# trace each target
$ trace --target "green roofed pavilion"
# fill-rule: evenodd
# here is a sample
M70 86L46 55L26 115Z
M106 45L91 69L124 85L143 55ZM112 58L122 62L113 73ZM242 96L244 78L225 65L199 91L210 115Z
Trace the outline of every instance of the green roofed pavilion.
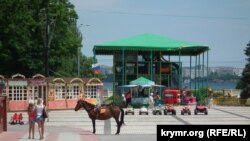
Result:
M113 52L117 50L127 50L148 51L160 51L165 55L180 55L178 54L185 55L196 55L208 50L208 46L198 44L185 41L182 41L169 38L157 35L151 34L141 34L143 35L139 35L127 38L114 41L95 45L94 47L94 51L96 55L113 55Z
M157 85L162 85L168 88L175 88L182 89L182 85L186 82L185 86L189 86L190 89L198 89L207 86L208 84L207 82L205 86L202 82L207 81L205 78L207 76L208 68L208 54L209 48L208 46L190 42L173 39L158 35L150 34L143 34L134 36L109 42L94 45L93 51L95 55L113 55L113 80L113 88L114 94L121 94L119 88L124 88L123 86L129 85L133 80L142 81L141 79L146 80L150 80ZM188 60L190 60L190 65L189 78L185 77L185 82L182 73L183 64L181 60L182 56L185 57L189 57ZM158 90L161 92L163 90Z

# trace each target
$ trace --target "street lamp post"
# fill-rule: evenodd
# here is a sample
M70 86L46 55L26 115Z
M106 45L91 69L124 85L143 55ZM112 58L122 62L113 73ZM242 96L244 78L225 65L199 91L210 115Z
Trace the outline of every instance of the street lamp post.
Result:
M81 46L77 48L77 68L78 72L77 73L79 78L80 74L80 57L81 47L83 46Z
M49 62L48 64L49 60L48 62L49 54L49 13L48 15L49 11L49 0L45 1L47 2L46 5L46 24L45 31L46 29L45 34L45 76L48 77L49 77Z
M6 82L4 80L0 80L0 108L1 106L0 115L1 113L0 120L1 125L0 123L1 127L2 126L1 128L3 129L2 131L7 131L7 107L6 109L7 105L7 101L6 103L7 99L7 96L3 96L2 91L3 93L3 89L5 89ZM0 132L1 133L1 130Z
M80 55L82 44L81 46L77 48L77 74L79 78L80 75ZM89 25L85 25L81 24L77 27L78 31L81 27L86 26L91 26ZM82 33L80 32L79 33L82 37ZM83 38L82 39L83 41Z
M79 78L80 74L80 54L81 46L77 48L77 75ZM80 24L77 28L78 31L80 35L81 36L82 36L81 32L79 30L83 25L84 24ZM81 38L82 38L83 37L81 37Z

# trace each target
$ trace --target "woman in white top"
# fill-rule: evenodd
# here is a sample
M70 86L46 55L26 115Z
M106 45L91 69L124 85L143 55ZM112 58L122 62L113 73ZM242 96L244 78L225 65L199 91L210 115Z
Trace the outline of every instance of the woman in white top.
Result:
M45 108L44 104L43 106L43 101L40 97L37 101L36 110L36 121L38 124L38 129L40 137L40 141L41 140L45 137L43 137L44 133L44 124L45 120L43 116L43 111Z

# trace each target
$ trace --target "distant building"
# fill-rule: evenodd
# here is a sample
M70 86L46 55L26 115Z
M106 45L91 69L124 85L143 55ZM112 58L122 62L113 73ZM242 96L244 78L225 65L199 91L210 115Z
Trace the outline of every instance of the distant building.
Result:
M239 68L229 67L211 67L210 70L209 74L210 73L225 74L236 75L237 76L241 76L243 71L243 68Z
M112 66L108 66L103 65L99 66L101 67L101 72L104 74L113 74L113 67Z
M196 67L191 67L191 69L188 67L183 67L183 71L182 71L184 79L185 78L189 78L193 79L197 77L206 77L207 75L207 67L205 66L200 65Z
M29 103L34 102L39 98L43 99L48 109L73 109L76 103L79 98L90 98L95 99L98 92L102 94L103 90L103 83L100 79L96 78L74 78L68 77L58 78L50 77L46 78L46 77L40 74L36 74L31 78L27 78L23 75L18 73L11 76L11 78L6 78L2 75L0 75L0 81L4 83L3 89L0 95L7 96L8 98L8 111L15 111L26 110Z
M183 67L183 77L188 78L194 79L196 75L196 77L201 77L203 76L206 77L207 74L209 74L213 73L214 75L215 73L219 75L222 74L228 74L232 75L241 76L243 71L243 68L226 67L209 67L208 69L208 73L207 73L207 69L206 66L199 66L201 67L197 67L195 72L195 67L193 67L192 66L191 71L189 67ZM203 74L203 70L204 68L204 72ZM191 78L190 76L191 74Z
M233 68L234 74L238 76L242 76L243 68Z

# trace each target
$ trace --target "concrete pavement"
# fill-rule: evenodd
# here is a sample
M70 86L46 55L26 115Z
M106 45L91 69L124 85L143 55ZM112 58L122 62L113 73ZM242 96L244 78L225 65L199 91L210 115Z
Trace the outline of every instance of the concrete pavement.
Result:
M51 133L46 132L43 140L46 141L98 141L97 136L89 132L75 133L74 134L72 133L65 132L57 133L49 132ZM21 132L7 131L9 132L5 132L1 133L0 138L1 141L26 141L35 140L39 140L39 137L37 132L35 138L36 139L28 139L28 132Z
M63 127L54 127L46 126L45 128L44 141L99 141L96 135L89 131L84 130L80 129L76 129L68 127L69 128ZM22 141L39 140L39 134L36 126L35 138L33 139L28 139L28 124L24 124L26 125L11 125L13 126L9 127L8 132L4 132L0 134L0 141Z
M250 125L250 107L221 106L215 106L211 109L208 110L208 115L198 114L200 115L194 115L194 106L190 106L192 113L191 115L181 115L180 113L182 106L176 106L177 116L167 115L153 115L151 111L148 115L139 115L139 111L137 108L135 111L135 115L125 115L125 124L127 125L122 126L120 135L118 136L114 135L116 131L116 124L114 119L107 120L103 121L96 121L96 134L92 134L92 123L87 114L86 111L81 110L81 111L76 112L72 110L67 110L53 111L49 112L49 122L45 122L45 141L68 141L72 140L77 141L104 141L117 140L117 138L124 138L124 141L127 137L131 141L136 140L140 140L141 136L144 141L151 140L156 140L156 127L158 124L175 125L184 125L207 124L224 124L235 125L244 124ZM22 141L29 140L28 135L27 114L23 112L25 125L8 125L8 132L0 133L0 140L13 141ZM39 135L37 131L37 124L36 126L35 140L39 140ZM10 119L10 116L14 113L8 113L8 119ZM148 138L144 138L142 137L148 136Z

